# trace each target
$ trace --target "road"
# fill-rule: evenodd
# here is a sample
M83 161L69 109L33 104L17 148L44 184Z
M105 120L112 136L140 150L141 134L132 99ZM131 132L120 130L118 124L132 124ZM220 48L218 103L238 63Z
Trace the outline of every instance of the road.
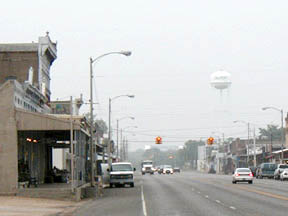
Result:
M119 188L105 189L105 195L102 197L89 202L74 213L75 216L117 216L186 216L204 216L209 215L218 216L247 216L262 216L269 215L286 216L288 211L288 182L283 182L266 179L255 179L252 185L244 183L232 184L231 180L231 176L223 175L207 174L195 172L183 172L172 175L144 175L146 176L135 175L135 188Z

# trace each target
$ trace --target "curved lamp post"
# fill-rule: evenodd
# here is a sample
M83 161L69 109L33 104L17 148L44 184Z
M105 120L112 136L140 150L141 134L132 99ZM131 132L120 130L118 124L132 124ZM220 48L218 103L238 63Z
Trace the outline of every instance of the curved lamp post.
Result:
M117 151L116 156L118 159L119 155L119 121L126 119L128 119L128 118L132 120L135 120L135 117L129 116L125 116L127 117L123 117L119 119L117 119Z
M116 99L122 97L126 97L133 98L136 96L127 94L126 95L122 95L116 96L112 98L109 98L109 113L108 134L108 144L107 148L108 158L108 166L110 170L111 167L111 105L112 101Z
M94 176L94 163L93 165L94 157L93 143L94 137L93 129L94 125L93 114L93 67L92 67L95 62L104 57L108 55L117 54L118 54L126 56L130 56L132 53L129 51L121 51L119 52L110 52L103 54L99 56L94 59L93 60L91 56L90 59L90 137L91 135L90 142L90 154L91 172L91 186L94 187L94 181L95 183ZM97 173L97 164L95 168L96 170L96 175ZM96 161L97 163L97 160Z
M246 163L248 168L249 166L249 148L250 134L250 123L245 121L239 120L235 120L237 121L233 121L233 123L242 123L247 124L248 130L247 145L247 158Z
M284 140L284 136L283 121L283 109L281 109L273 107L263 107L262 110L265 110L263 111L270 109L276 110L276 111L280 112L281 116L281 163L283 163L284 156L283 153L283 149L284 143L283 145Z
M122 146L121 144L122 152L123 154L121 158L122 158L123 161L127 159L128 159L128 141L127 137L122 140L122 128L121 131L121 138ZM128 126L124 128L123 127L123 131L129 128L139 128L136 126ZM135 136L135 134L132 135Z

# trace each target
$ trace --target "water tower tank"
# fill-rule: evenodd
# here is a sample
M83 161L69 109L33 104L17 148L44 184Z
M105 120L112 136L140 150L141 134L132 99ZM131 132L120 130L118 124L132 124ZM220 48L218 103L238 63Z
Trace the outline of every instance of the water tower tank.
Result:
M231 85L231 81L230 79L231 75L227 71L221 70L216 72L215 72L211 75L210 80L210 82L211 86L217 89L221 90L226 89Z

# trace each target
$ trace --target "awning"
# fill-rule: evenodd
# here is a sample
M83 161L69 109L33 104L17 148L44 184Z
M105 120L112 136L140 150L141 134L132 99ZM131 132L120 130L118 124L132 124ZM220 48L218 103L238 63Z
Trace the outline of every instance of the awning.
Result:
M278 154L282 152L282 150L280 150L272 152L272 154ZM286 149L283 149L283 153L284 152L288 151L287 147Z

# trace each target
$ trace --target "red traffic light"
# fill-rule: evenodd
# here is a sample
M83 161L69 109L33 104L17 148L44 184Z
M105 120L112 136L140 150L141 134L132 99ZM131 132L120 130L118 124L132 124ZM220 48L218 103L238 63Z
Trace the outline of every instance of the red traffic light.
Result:
M214 142L214 138L213 137L209 137L207 140L207 144L210 145L212 145Z
M155 138L155 143L158 144L162 144L162 138L159 136Z

